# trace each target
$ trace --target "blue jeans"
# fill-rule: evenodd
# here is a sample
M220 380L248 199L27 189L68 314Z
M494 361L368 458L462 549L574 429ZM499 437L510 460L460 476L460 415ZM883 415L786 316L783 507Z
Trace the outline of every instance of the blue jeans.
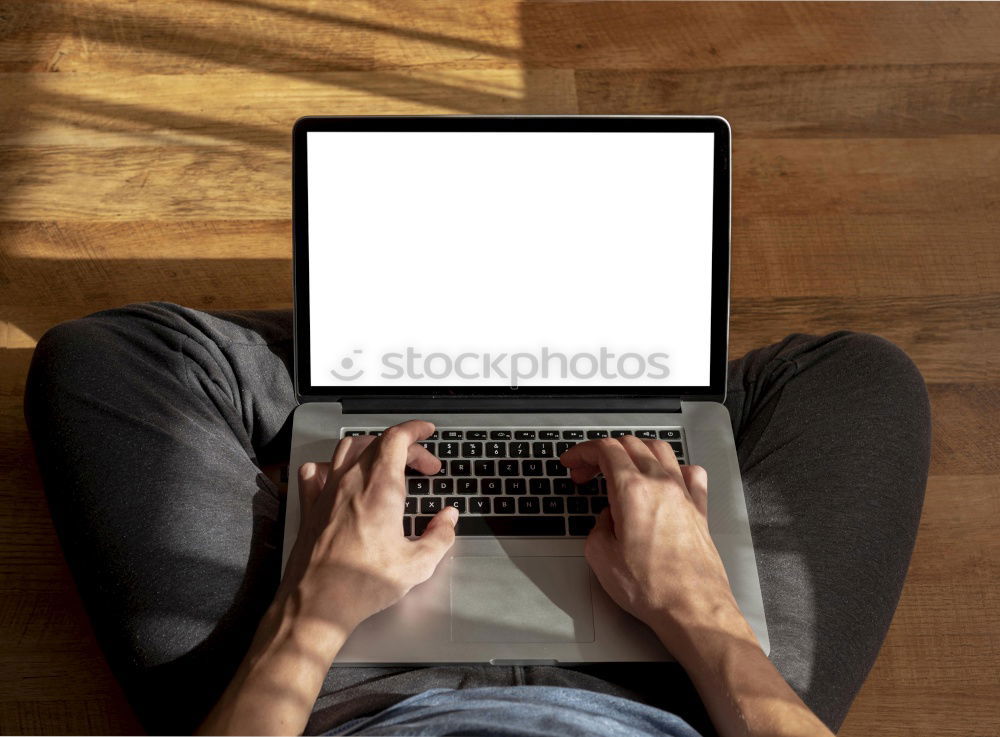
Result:
M26 384L25 413L59 539L103 650L139 717L151 733L184 733L193 730L220 695L238 665L279 580L283 500L261 466L287 461L293 407L291 312L287 311L203 312L167 303L141 303L104 311L53 327L39 340ZM898 600L915 539L926 481L930 441L929 403L923 380L911 360L892 343L876 336L843 331L824 336L793 335L729 363L727 400L738 449L772 646L770 657L787 681L831 728L837 729L875 659ZM317 732L431 688L531 684L569 686L623 696L677 713L705 733L712 733L705 712L684 672L675 664L597 664L577 667L460 665L423 668L341 667L331 668L306 731Z

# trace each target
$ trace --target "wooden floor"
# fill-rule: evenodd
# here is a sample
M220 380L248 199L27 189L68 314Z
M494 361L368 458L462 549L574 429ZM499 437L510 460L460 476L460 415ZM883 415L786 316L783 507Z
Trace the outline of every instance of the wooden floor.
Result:
M732 355L796 331L865 330L887 336L912 354L928 381L935 415L932 477L912 568L890 636L841 733L849 735L1000 735L1000 446L996 429L1000 394L1000 3L858 3L428 2L269 0L76 1L4 0L0 6L0 658L0 733L117 733L137 729L92 639L48 519L21 414L22 387L33 344L55 322L131 301L168 300L204 308L264 308L290 305L289 129L298 115L324 113L676 113L725 115L734 128Z

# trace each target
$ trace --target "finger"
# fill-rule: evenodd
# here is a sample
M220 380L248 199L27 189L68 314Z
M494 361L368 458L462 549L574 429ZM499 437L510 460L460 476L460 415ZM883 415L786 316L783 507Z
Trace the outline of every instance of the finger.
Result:
M338 477L344 469L354 464L364 451L376 441L376 436L350 436L340 439L335 449L331 463L331 472Z
M660 440L652 439L643 439L643 441L665 471L667 475L678 481L682 480L680 469L676 455L669 443Z
M442 461L421 445L414 443L408 449L406 465L426 475L433 475L437 474L441 467Z
M559 461L570 470L574 481L586 481L599 471L603 473L611 485L613 479L618 478L625 474L639 471L619 440L606 438L588 441L575 445L560 456Z
M455 525L459 516L458 510L451 506L446 506L433 517L424 532L416 542L435 568L455 540Z
M316 501L323 487L322 483L325 479L325 474L321 480L319 473L319 464L310 462L301 465L298 471L298 481L300 512L300 524L309 518Z
M612 516L609 508L605 508L598 516L594 527L589 534L585 542L585 556L589 561L596 558L603 560L607 558L606 550L608 545L616 539L613 530Z
M640 472L661 479L667 477L667 472L659 458L653 452L644 440L631 435L622 436L619 440Z
M703 516L707 518L708 497L708 482L707 471L703 467L696 465L687 465L679 468L689 495L696 508Z
M420 420L410 420L386 429L379 439L378 447L373 450L371 480L374 485L394 484L402 481L405 469L410 453L410 447L419 440L424 440L432 434L435 428L432 423Z
M622 444L616 439L606 439L583 442L571 448L559 459L571 469L571 476L576 483L587 480L579 478L580 468L584 469L583 474L588 478L593 476L591 469L596 466L606 477L608 489L608 499L612 514L619 520L625 519L623 506L629 497L622 495L622 491L641 479L641 474Z

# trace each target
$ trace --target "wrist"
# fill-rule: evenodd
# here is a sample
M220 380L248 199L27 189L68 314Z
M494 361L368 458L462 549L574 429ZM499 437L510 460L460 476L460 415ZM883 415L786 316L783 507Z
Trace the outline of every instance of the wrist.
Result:
M356 625L337 617L333 613L313 604L313 600L307 593L298 589L286 592L280 591L262 618L254 645L258 652L300 653L309 657L312 661L324 664L328 667ZM261 647L257 649L259 639Z
M734 599L730 596L715 600L705 599L693 599L686 605L659 609L651 618L650 626L674 657L688 670L696 666L699 662L718 655L721 651L735 647L741 649L749 645L759 650L760 646L753 632Z

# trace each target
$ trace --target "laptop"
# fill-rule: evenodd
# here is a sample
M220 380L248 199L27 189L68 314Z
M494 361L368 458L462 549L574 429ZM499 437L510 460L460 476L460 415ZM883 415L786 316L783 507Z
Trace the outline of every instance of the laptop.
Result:
M709 480L709 525L738 602L766 653L769 641L730 418L724 406L729 313L731 136L729 124L721 117L633 116L305 116L293 129L294 377L299 404L294 412L282 571L297 534L300 516L296 469L305 462L329 461L339 439L418 418L434 422L437 432L423 444L443 461L440 474L429 478L407 470L402 533L417 536L445 503L459 508L456 542L431 578L394 605L363 622L346 642L333 665L467 663L522 665L657 661L672 659L649 628L618 607L603 590L584 558L584 538L608 500L604 478L576 486L557 459L564 450L587 439L628 433L669 442L681 462L706 467Z

